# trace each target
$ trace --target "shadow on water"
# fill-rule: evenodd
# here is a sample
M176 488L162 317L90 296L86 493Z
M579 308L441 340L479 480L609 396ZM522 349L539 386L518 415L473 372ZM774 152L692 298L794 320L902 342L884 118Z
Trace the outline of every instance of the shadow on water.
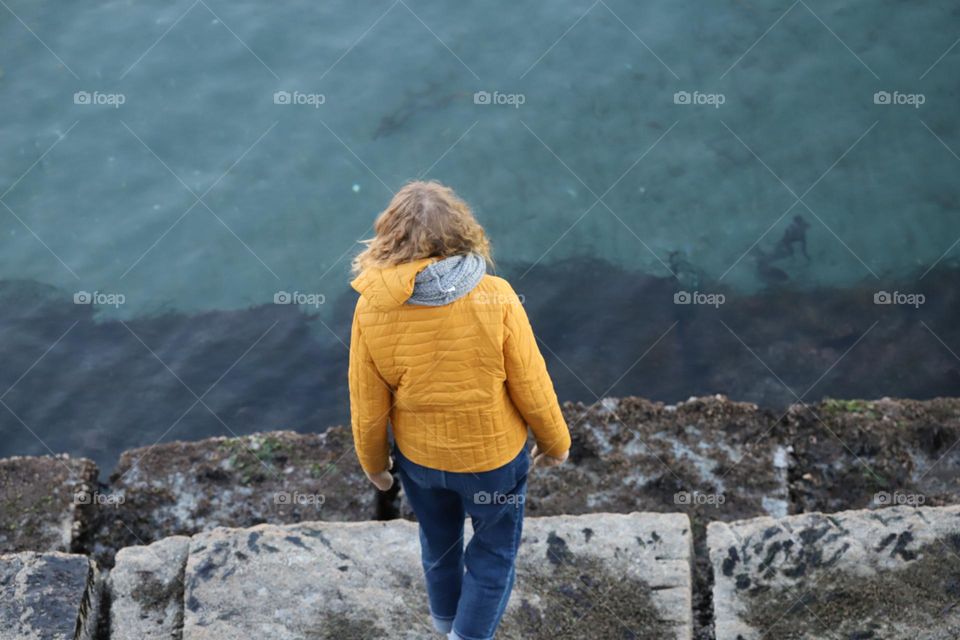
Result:
M212 311L194 315L170 314L122 322L95 320L91 306L73 304L70 296L45 286L21 281L0 283L0 336L3 346L0 392L15 385L2 399L12 412L0 405L0 456L62 452L92 457L108 472L123 449L166 441L237 435L272 429L319 431L348 418L346 379L347 348L312 317L289 305L265 305L239 311ZM350 308L342 303L328 325L345 343L349 341Z
M870 281L849 289L806 289L785 285L746 295L705 282L698 283L701 295L723 294L723 304L675 304L674 297L681 289L676 280L627 272L598 261L579 260L535 269L513 285L523 295L561 398L593 401L598 396L639 395L662 401L680 401L692 395L721 394L775 409L800 400L811 402L826 396L871 398L887 396L922 398L960 394L960 327L955 320L960 312L960 269L955 265L935 268L916 285L917 277L904 278L901 286L896 280ZM878 291L922 293L926 301L918 307L902 304L876 305L873 298Z
M701 292L725 294L722 305L674 304L677 280L625 271L599 260L571 260L526 270L525 265L508 265L500 270L522 294L561 399L591 402L598 396L638 395L671 402L695 395L721 393L776 409L800 398L900 396L918 398L960 394L960 286L958 265L939 266L906 290L926 296L923 306L876 305L876 290L898 290L897 281L872 281L853 288L801 290L784 285L748 295L698 282ZM108 471L122 450L163 441L221 436L276 429L314 432L349 421L346 369L350 321L355 295L345 287L324 322L289 305L266 305L238 311L211 311L195 315L169 314L123 322L95 320L92 307L73 304L69 294L31 281L0 282L1 393L0 418L0 456L68 453L90 457Z

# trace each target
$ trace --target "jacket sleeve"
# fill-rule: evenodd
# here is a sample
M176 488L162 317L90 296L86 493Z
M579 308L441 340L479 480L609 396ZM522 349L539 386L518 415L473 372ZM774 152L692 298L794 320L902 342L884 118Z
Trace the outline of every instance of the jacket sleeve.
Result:
M571 443L569 430L563 416L543 357L539 350L527 315L518 297L511 289L509 293L510 300L505 306L505 329L504 358L506 373L506 383L510 397L531 429L541 452L553 456L558 456L569 450Z
M389 449L387 427L388 419L392 403L392 394L389 386L379 373L372 359L364 339L358 319L359 313L355 311L352 327L349 361L349 384L352 431L356 453L363 470L368 473L378 473L387 469L389 465Z

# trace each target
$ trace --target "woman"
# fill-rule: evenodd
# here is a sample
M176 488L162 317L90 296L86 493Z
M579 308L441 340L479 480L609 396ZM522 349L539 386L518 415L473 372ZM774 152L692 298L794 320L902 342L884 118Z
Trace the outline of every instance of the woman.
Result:
M375 222L375 236L355 259L353 287L360 293L352 325L349 373L353 437L360 465L381 492L393 486L387 424L393 425L395 469L419 524L422 559L434 628L455 640L487 640L493 638L515 581L514 563L521 536L526 479L531 462L525 448L528 425L534 434L533 464L553 466L566 460L570 444L569 432L523 306L507 281L485 273L491 259L489 241L467 205L450 189L436 182L411 182L402 188ZM470 515L475 534L463 549L464 517Z

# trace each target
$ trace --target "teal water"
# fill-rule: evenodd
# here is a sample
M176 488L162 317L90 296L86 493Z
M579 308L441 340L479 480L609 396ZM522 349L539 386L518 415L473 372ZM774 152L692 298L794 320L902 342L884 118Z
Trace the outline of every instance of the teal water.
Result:
M960 7L948 2L841 1L481 2L249 3L197 2L64 4L7 0L0 12L0 291L3 358L0 455L68 451L108 461L124 446L280 427L314 430L348 419L343 381L352 297L347 287L349 259L395 188L421 175L451 184L470 202L494 241L499 270L523 292L562 399L592 401L606 393L635 393L673 402L694 393L723 392L772 406L829 395L930 395L959 392L956 270L960 232L958 97ZM726 296L722 308L674 305L673 292L694 289ZM873 293L886 289L926 295L922 307L873 305ZM319 306L273 305L280 291L316 294ZM72 304L76 292L120 294L96 306ZM477 91L500 95L506 104L476 104ZM277 91L303 97L303 104L277 104Z

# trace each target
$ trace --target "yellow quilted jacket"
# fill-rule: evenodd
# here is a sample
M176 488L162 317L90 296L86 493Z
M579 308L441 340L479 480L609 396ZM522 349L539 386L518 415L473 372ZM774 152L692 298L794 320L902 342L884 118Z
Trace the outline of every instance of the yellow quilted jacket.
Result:
M570 435L524 308L508 282L487 274L470 293L442 307L405 305L413 291L416 274L435 260L429 258L384 269L368 269L350 284L360 293L352 325L349 371L352 429L357 455L364 470L372 474L385 470L388 464L388 418L401 454L420 465L452 472L480 472L494 469L511 461L526 444L528 424L542 452L558 456L570 448Z

